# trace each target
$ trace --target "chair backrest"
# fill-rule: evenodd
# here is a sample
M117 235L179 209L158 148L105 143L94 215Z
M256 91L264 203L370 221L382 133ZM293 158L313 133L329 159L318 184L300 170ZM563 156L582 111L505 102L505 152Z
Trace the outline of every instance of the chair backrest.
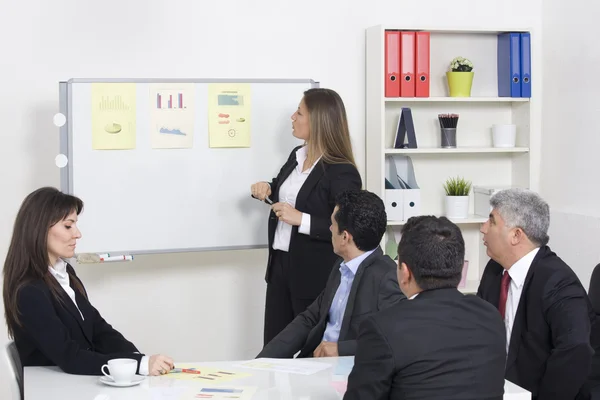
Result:
M597 264L594 269L591 276L590 283L588 291L588 296L594 310L596 314L600 314L600 264Z
M15 343L12 341L6 345L5 352L5 356L8 365L10 376L9 378L11 382L11 390L12 390L14 399L23 400L23 371L20 359Z

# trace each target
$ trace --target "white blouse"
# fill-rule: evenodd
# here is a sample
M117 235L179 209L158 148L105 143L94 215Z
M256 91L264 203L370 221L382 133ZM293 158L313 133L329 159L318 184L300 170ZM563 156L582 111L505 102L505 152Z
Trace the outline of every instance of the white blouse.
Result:
M307 156L307 147L303 146L296 151L296 155L297 165L292 172L279 187L279 201L287 203L295 208L297 196L302 186L317 163L321 158L317 159L313 165L305 171L301 171ZM273 245L273 249L288 252L292 230L292 225L278 220ZM302 212L302 217L301 224L298 229L298 232L306 235L310 235L310 215Z

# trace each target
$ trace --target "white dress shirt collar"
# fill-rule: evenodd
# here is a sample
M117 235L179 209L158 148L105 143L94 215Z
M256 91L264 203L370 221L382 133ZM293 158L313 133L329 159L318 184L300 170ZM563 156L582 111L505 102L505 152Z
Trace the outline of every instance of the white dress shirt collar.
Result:
M528 272L531 265L540 248L536 248L524 256L511 266L508 272L511 279L514 283L518 289L522 289Z
M512 332L522 293L524 284L526 277L539 248L536 248L524 256L515 263L507 270L503 271L503 273L508 273L511 279L508 292L505 308L505 316L504 320L506 331L506 351L508 356L511 340Z
M71 288L70 283L70 278L68 273L66 269L68 264L63 260L59 258L56 263L52 266L48 267L49 271L67 294L77 308L80 314L82 319L84 319L84 317L80 310L78 305L76 299L75 291Z
M66 270L67 264L63 259L59 258L53 266L49 266L49 270L51 273L62 286L65 281L68 286L69 284L69 276Z
M321 157L318 158L312 165L312 166L305 171L303 171L304 162L306 161L308 154L308 150L306 145L299 148L296 152L296 158L297 164L296 168L298 172L299 173L309 175L312 170L317 163L321 158Z

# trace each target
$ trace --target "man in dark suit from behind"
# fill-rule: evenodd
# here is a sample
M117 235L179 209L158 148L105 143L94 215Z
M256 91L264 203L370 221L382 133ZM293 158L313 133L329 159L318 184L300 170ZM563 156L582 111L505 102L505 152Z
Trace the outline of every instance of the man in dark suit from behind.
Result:
M257 357L280 358L291 358L300 351L298 357L354 356L359 325L367 317L404 299L397 282L394 261L384 254L379 246L386 228L387 218L384 204L378 196L369 191L345 191L336 197L336 204L331 219L332 242L334 251L341 258L335 263L325 288L314 302L263 348Z
M344 400L364 399L375 400L383 399L404 400L414 399L475 400L502 400L504 391L505 339L502 322L495 308L475 295L464 295L457 290L464 262L465 248L461 230L445 217L420 216L410 218L404 226L398 249L398 279L401 290L409 300L399 303L368 318L360 327L354 367L350 375Z
M504 320L507 345L506 379L530 391L534 400L568 400L589 398L589 390L585 384L590 371L593 350L590 344L590 329L596 317L586 293L575 273L547 246L550 217L549 205L536 193L529 190L513 188L497 192L490 200L492 208L488 221L482 226L483 240L491 259L485 268L477 294L496 307Z

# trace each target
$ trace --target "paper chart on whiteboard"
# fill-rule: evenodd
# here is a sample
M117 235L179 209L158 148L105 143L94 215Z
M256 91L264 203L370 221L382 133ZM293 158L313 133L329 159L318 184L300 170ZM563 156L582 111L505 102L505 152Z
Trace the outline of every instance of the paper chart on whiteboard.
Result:
M251 99L250 84L232 83L228 84L209 84L208 88L209 98L208 108L209 128L209 147L213 148L242 147L250 147L251 143L251 134L250 130L251 122Z
M152 148L159 149L192 148L193 144L195 99L194 98L194 84L185 84L154 84L150 85L150 92L151 138Z

